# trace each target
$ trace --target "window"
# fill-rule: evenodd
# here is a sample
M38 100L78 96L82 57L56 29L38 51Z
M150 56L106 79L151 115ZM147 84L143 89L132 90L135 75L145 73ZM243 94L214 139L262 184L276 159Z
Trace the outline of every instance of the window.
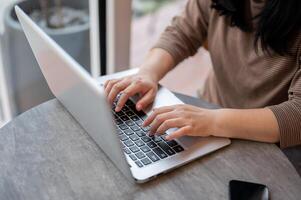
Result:
M9 106L7 103L7 90L4 78L4 74L2 58L1 49L1 41L0 44L0 127L3 126L6 121L9 120L10 115L9 114L8 109L9 111ZM3 9L5 6L9 1L10 0L1 0L0 5L0 38L3 33L3 14L4 10Z
M63 4L58 4L58 1L55 1L59 9L53 9L53 12L47 12L52 14L57 13L56 17L51 18L57 20L46 20L47 23L42 23L43 18L43 14L38 3L48 2L48 6L44 5L44 9L51 9L53 0L32 1L0 0L0 25L1 37L0 46L2 51L0 57L2 57L4 62L0 59L0 121L9 119L9 114L15 116L35 106L52 98L53 97L41 72L30 48L21 28L17 22L15 16L10 14L13 10L12 3L16 2L27 12L33 15L34 11L29 8L35 8L35 22L40 21L39 25L46 24L42 28L60 45L85 68L90 72L90 68L89 25L89 1L83 1L79 0L73 1L69 1L61 0ZM61 11L59 16L58 14L57 10ZM61 20L64 16L68 16Z
M170 23L173 17L178 14L182 11L186 1L180 0L133 0L132 3L133 17L132 15L131 51L131 67L138 67L142 62L144 58L149 50L155 43L158 39L160 35L164 30Z

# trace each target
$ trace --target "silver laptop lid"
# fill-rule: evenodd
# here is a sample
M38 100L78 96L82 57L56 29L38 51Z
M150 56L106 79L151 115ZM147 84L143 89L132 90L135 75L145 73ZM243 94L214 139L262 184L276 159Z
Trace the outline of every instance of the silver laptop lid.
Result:
M127 177L131 180L133 179L130 169L120 145L113 122L111 110L106 101L103 94L103 90L91 76L70 56L47 35L16 5L15 10L19 20L31 47L35 57L50 88L53 93L79 123L89 134L105 153L122 172Z

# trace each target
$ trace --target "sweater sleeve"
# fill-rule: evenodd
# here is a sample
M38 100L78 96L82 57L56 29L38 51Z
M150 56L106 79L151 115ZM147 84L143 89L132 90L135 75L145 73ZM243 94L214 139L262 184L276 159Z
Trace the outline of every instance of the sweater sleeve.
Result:
M274 114L278 122L280 133L280 147L283 148L299 145L301 144L301 68L301 54L299 48L299 52L297 55L297 70L291 83L288 93L289 97L288 101L282 103L278 105L272 106L269 107Z
M207 38L208 18L210 7L210 0L189 0L187 4L183 13L179 16L174 17L170 26L168 26L161 36L159 40L153 48L160 48L165 50L170 53L174 60L176 65L177 64L182 61L186 58L195 54L199 48Z

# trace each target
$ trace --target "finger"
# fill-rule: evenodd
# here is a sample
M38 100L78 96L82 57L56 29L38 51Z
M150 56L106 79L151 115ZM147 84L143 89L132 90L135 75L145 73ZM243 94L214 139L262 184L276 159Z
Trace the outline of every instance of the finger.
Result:
M106 84L107 84L105 88L105 92L106 96L108 96L111 90L114 85L115 84L120 81L122 80L119 79L113 79L106 82Z
M128 80L123 80L115 84L114 85L111 90L108 96L108 100L110 104L112 104L118 94L126 88L127 88L130 83Z
M163 113L156 116L152 123L150 125L150 135L151 135L155 134L158 128L162 124L166 121L171 119L178 118L177 114L175 112L171 111L169 112Z
M105 80L104 87L105 88L106 88L108 84L110 81L111 80L107 80L106 82Z
M137 102L136 107L136 109L139 111L145 108L152 103L155 97L155 94L154 90L150 90Z
M162 114L161 113L173 111L175 109L171 106L165 106L167 107L163 107L155 109L154 109L151 115L147 117L143 124L143 126L147 126L152 123L152 122L158 114Z
M125 104L126 102L129 98L137 93L143 89L143 86L140 84L133 83L129 85L122 93L118 101L117 105L115 109L116 112L119 112Z
M192 128L190 127L192 126L187 126L183 127L172 133L166 136L165 135L165 139L169 141L172 140L179 138L186 135L190 135L188 134L190 133Z
M176 118L172 119L169 119L165 121L160 125L156 131L156 134L161 134L165 133L168 129L173 128L180 128L186 125L185 120L182 118Z

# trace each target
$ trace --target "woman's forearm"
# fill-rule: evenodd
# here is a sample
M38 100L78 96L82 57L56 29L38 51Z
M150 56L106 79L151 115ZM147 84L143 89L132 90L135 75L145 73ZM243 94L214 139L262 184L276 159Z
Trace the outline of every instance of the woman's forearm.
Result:
M175 65L173 58L168 52L163 49L155 48L150 51L147 56L143 63L140 67L139 73L146 73L150 75L157 81L161 80Z
M261 109L249 109L245 110L239 109L221 109L216 111L216 118L214 132L215 136L224 137L244 139L257 141L264 142L274 143L279 142L280 135L277 121L274 114L271 110L267 108Z

